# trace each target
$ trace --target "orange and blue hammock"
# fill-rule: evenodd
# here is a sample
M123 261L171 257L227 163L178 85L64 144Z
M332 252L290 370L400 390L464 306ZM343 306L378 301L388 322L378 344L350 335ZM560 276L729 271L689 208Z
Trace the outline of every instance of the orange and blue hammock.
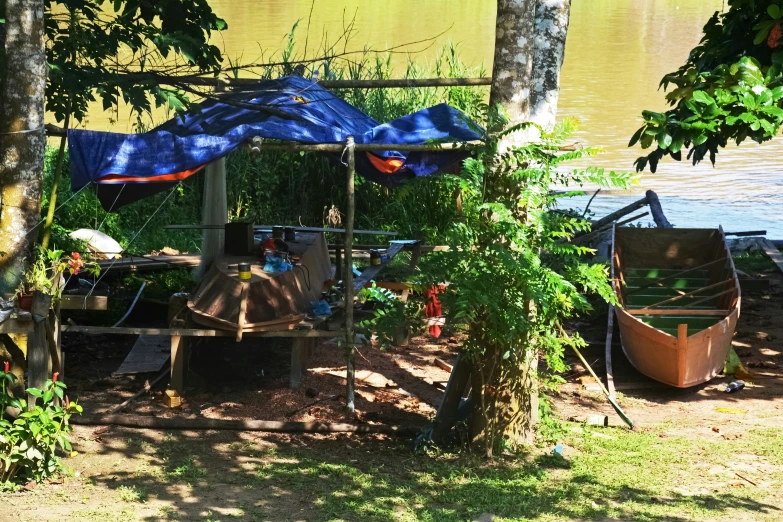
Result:
M225 155L253 137L309 143L343 143L348 136L353 136L357 144L400 144L400 152L381 151L356 154L357 172L367 179L388 186L393 186L416 176L426 176L444 169L465 157L465 151L405 152L405 145L417 145L435 141L467 141L479 139L481 130L462 113L446 104L437 105L382 124L314 82L297 76L289 76L274 80L261 81L251 92L228 94L235 100L240 101L242 106L215 101L204 102L183 116L175 118L146 133L124 134L73 129L68 131L71 181L73 191L92 183L97 185L99 198L104 208L111 210L161 191L198 172L207 164ZM287 114L278 116L250 108L246 104L265 105Z

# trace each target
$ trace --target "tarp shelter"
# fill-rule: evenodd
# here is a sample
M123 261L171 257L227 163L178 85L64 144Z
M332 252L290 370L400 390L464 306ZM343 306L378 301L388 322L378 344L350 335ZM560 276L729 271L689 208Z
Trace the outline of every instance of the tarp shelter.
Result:
M146 133L126 134L70 129L68 135L72 189L77 190L90 183L97 183L99 200L105 209L114 209L165 189L199 171L207 164L222 157L253 137L309 143L343 143L348 136L353 136L357 144L400 144L400 152L384 151L356 153L357 172L369 180L389 186L417 176L429 175L463 158L466 152L455 150L443 151L405 152L405 145L420 145L435 141L469 141L479 139L476 126L461 112L445 104L437 105L382 124L311 80L296 76L289 76L274 80L261 81L251 92L225 94L240 105L208 100L181 117L177 117ZM255 109L253 105L268 108L272 111Z

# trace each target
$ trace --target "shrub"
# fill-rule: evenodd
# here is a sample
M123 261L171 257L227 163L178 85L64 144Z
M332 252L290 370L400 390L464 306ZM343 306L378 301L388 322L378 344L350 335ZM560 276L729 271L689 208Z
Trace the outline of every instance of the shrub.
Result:
M36 398L29 411L27 401L10 396L8 388L16 378L9 370L9 366L6 361L4 370L0 374L0 410L4 416L9 407L22 412L12 421L0 417L0 487L5 488L12 487L18 479L39 481L53 475L62 470L62 464L56 449L71 452L71 446L67 438L72 429L67 421L73 413L82 413L82 407L64 395L67 386L58 380L58 373L54 373L53 378L47 381L43 390L28 388L26 392Z

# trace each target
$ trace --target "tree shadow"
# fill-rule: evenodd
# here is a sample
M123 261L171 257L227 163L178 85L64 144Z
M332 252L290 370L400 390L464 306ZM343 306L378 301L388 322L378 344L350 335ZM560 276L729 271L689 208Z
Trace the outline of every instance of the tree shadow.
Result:
M693 495L667 494L604 480L559 455L483 463L468 456L444 455L437 457L411 453L409 441L380 437L359 437L347 435L315 436L229 432L178 432L167 434L146 430L111 428L97 453L108 463L125 457L132 465L90 477L93 486L119 492L137 491L161 508L153 514L142 515L140 520L222 520L232 517L247 520L352 520L373 521L405 519L418 520L472 520L485 511L501 517L524 520L539 517L602 520L606 518L685 521L696 511L719 520L731 511L741 510L768 515L781 512L778 507L737 494Z

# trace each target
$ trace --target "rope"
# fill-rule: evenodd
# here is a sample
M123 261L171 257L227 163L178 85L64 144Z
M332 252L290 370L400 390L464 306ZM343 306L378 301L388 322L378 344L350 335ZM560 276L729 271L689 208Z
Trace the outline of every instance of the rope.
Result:
M95 230L100 231L101 228L112 211L127 184L123 184L113 203L112 204L101 222Z
M126 252L127 250L140 234L146 227L163 206L174 193L177 188L181 185L181 181L176 185L175 185L163 201L153 213L149 217L139 230L128 243L126 247L123 249L122 253ZM104 271L101 274L95 282L93 287L87 295L88 297L91 296L98 284L112 268L116 262L120 257L115 257L110 266Z
M55 213L58 211L71 200L79 194L84 189L90 185L86 184L80 189L65 201L55 208ZM38 227L40 225L46 221L46 218L42 219L24 234L25 237Z
M6 135L23 134L37 132L44 130L45 130L45 127L39 127L39 128L16 131L1 132L0 135Z

